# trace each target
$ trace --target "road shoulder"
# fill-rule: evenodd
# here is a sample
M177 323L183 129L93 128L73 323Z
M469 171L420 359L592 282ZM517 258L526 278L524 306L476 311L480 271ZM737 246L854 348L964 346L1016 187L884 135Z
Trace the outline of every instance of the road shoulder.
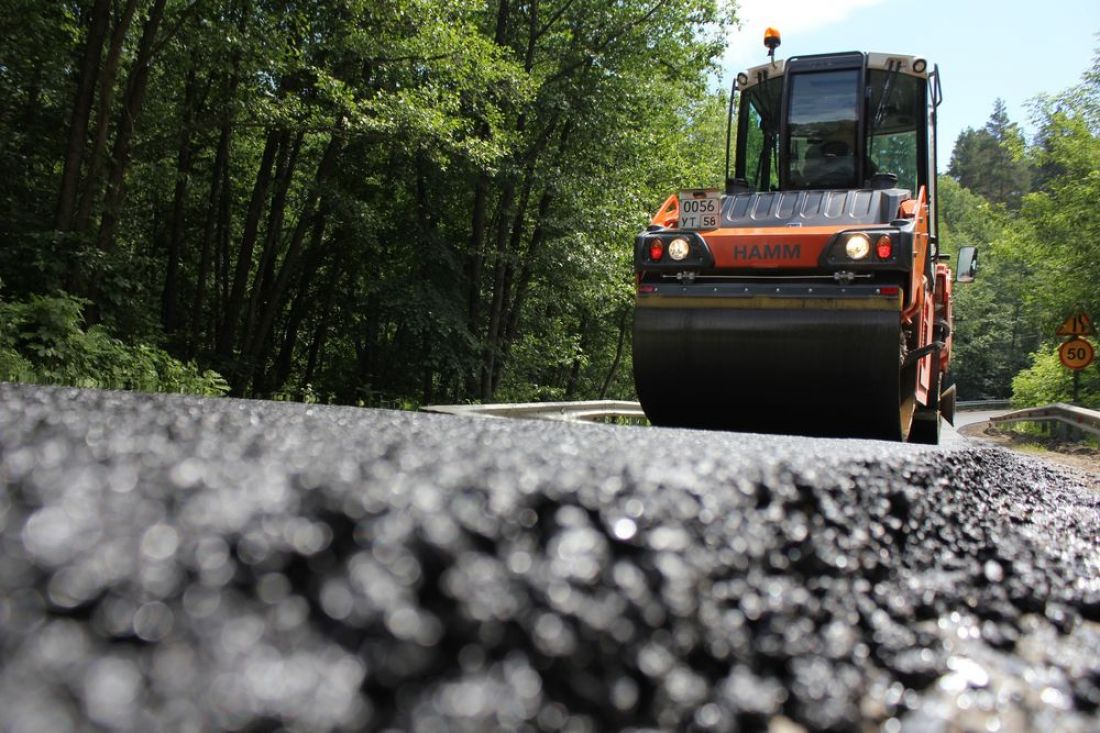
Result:
M1083 483L1094 489L1100 490L1100 450L1083 445L1054 441L1047 441L1031 436L1023 436L1007 433L993 426L988 422L977 422L957 428L959 433L964 436L988 444L1005 448L1020 454L1042 459L1073 471L1081 477Z

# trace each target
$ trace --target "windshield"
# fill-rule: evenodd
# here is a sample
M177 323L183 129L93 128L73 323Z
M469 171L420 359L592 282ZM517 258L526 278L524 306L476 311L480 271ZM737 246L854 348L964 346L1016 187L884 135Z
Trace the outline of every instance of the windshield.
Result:
M872 115L869 122L866 177L881 173L892 173L898 177L898 186L914 192L918 191L919 175L918 129L923 128L922 109L924 99L923 80L914 77L873 69L869 75L871 92L869 109Z
M735 177L744 181L749 191L808 190L845 190L890 185L889 179L874 179L879 173L896 175L896 186L916 193L921 185L928 185L927 172L934 169L927 113L927 80L892 70L845 68L825 71L793 71L786 78L775 77L744 90L738 98ZM785 84L787 99L783 100Z
M778 169L780 104L782 88L782 77L761 83L740 95L738 125L738 152L735 176L746 181L750 189L756 191L768 191L777 189L779 185Z
M856 69L797 74L791 80L788 128L787 156L791 188L816 189L851 189L859 186L856 166L859 112L860 71Z

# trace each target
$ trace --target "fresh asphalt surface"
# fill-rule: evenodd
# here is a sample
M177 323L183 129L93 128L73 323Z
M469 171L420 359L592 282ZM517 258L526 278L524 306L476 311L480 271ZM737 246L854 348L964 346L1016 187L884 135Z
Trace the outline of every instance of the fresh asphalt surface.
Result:
M886 443L415 414L375 410L0 385L0 731L122 730L681 730L1094 731L1100 728L1100 497L1053 467L951 435L939 449Z

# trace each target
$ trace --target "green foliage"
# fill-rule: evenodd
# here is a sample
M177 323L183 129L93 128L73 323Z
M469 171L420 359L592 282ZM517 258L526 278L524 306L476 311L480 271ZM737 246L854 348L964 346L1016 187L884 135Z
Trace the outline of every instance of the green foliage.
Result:
M225 374L234 394L386 406L493 398L630 396L631 243L663 198L681 186L721 185L726 99L708 92L735 8L725 0L544 0L538 3L423 0L335 0L323 3L167 0L162 18L152 15L160 3L52 3L0 0L0 112L0 164L13 173L0 193L5 230L0 252L11 317L36 326L5 327L4 373L26 379L153 388L170 379L162 355ZM65 171L75 176L71 202L63 204ZM123 346L125 342L163 345L166 352ZM75 292L83 301L49 294Z
M979 246L981 271L976 283L954 285L955 333L951 368L961 399L1002 399L1010 396L1013 376L1028 364L1028 354L1038 346L1040 328L1036 305L1024 296L1033 276L1031 267L1021 252L1020 242L1027 236L1019 230L1020 222L1001 207L994 205L949 177L940 177L938 188L942 240L952 252L963 246Z
M158 392L173 392L217 396L228 392L228 385L216 372L201 371L193 364L185 364L158 348L144 344L130 346L113 337L101 325L84 330L82 312L87 302L62 293L55 296L32 296L25 302L0 301L0 380L7 381Z
M1073 401L1073 374L1060 363L1057 346L1042 349L1031 355L1031 365L1017 374L1013 380L1013 404L1020 407L1037 406L1058 402L1069 403ZM1094 368L1089 368L1081 371L1079 389L1079 400L1077 404L1094 409L1100 408L1100 371Z
M1025 158L1025 141L1017 124L1009 121L1003 100L997 99L993 113L984 128L977 130L969 128L958 135L947 172L965 187L981 195L991 202L1004 205L1012 209L1018 208L1022 197L1029 189L1031 174Z
M940 199L944 241L954 246L981 245L981 273L977 283L955 287L956 333L954 366L962 399L1011 397L1022 405L1071 398L1071 373L1057 362L1055 328L1070 314L1080 308L1096 317L1100 312L1100 224L1094 214L1100 188L1100 57L1079 87L1035 101L1035 116L1041 128L1033 144L1028 147L999 102L986 128L961 134L952 158L951 179L941 180ZM1090 367L1082 376L1084 395L1092 394L1097 367Z
M1100 132L1091 130L1083 115L1067 110L1052 113L1045 122L1042 133L1043 144L1037 156L1040 165L1052 172L1043 189L1028 195L1024 201L1023 218L1031 227L1034 235L1027 244L1026 252L1037 271L1033 295L1042 301L1046 324L1051 330L1072 311L1080 307L1095 315L1100 313L1100 291L1095 286L1100 280L1100 223L1095 215L1096 202L1100 200Z
M1047 398L1068 402L1072 394L1070 372L1057 362L1055 328L1068 316L1081 308L1095 319L1100 316L1100 292L1095 285L1100 281L1100 223L1095 215L1096 204L1100 199L1100 55L1081 85L1053 97L1044 97L1036 102L1036 116L1042 126L1031 153L1036 169L1041 172L1040 188L1024 197L1021 213L1022 230L1029 234L1018 243L1034 274L1020 295L1035 306L1046 346L1032 356L1032 365L1013 382L1013 398L1023 404L1034 404ZM1100 365L1095 364L1081 373L1082 403L1099 407Z

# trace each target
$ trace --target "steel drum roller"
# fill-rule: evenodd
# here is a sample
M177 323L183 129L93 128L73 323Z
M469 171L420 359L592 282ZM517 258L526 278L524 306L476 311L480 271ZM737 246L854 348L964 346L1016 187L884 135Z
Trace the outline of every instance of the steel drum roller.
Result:
M900 365L900 316L897 310L722 307L727 304L717 300L713 306L676 306L676 298L640 299L636 308L634 326L634 374L638 396L646 414L654 425L696 427L745 431L899 439Z

